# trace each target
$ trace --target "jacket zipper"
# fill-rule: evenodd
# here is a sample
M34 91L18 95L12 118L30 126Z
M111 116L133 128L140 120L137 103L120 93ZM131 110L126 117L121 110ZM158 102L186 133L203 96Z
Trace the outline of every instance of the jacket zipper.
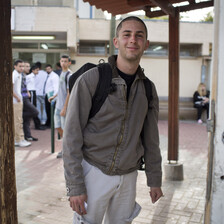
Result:
M110 174L113 169L115 164L115 162L119 148L120 144L121 144L123 139L125 126L125 122L127 117L128 103L128 101L126 104L126 109L124 119L123 119L120 133L120 137L114 153L112 162L111 166L109 170L109 172ZM124 85L123 91L123 95L125 100L127 101L127 99L126 98L126 94L125 87Z

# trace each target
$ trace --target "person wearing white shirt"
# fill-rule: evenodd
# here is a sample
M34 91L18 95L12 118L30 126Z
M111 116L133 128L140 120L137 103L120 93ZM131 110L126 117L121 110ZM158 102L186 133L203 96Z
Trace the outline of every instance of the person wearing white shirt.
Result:
M40 121L41 125L43 125L45 124L47 119L45 107L45 99L44 88L44 84L45 82L47 77L47 73L43 70L41 70L41 64L40 62L36 62L35 65L38 66L39 70L39 71L35 79L36 94L37 98L37 108L39 112L38 117Z
M33 105L37 108L37 104L36 89L36 77L39 71L39 67L35 65L33 65L30 70L28 75L26 77L26 82L27 90L29 91L30 95L30 100ZM45 130L45 128L41 126L41 124L40 120L38 116L34 116L33 119L35 125L35 129L40 130ZM39 113L39 110L38 111Z
M46 95L45 96L45 104L47 117L46 126L49 127L51 126L51 104L48 99L52 96L56 95L58 93L59 81L59 77L53 70L51 65L49 64L47 64L45 68L46 71L48 75L47 74L46 82L44 86L44 91Z
M38 74L39 70L39 68L35 65L31 67L30 72L31 72L30 74L26 76L26 81L27 89L30 93L31 97L31 103L35 105L36 107L36 90L35 83L36 75Z
M12 75L13 89L13 100L14 118L15 138L15 146L24 147L31 145L32 144L24 139L23 124L22 111L23 113L23 103L21 91L22 74L24 67L24 62L21 60L19 59L15 61L14 66L14 70Z

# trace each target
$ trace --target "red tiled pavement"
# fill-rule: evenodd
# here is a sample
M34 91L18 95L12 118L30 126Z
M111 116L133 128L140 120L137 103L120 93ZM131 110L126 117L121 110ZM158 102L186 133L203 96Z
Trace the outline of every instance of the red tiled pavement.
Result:
M184 224L203 223L203 216L205 199L207 156L207 134L205 125L200 125L194 122L187 122L181 121L179 129L179 154L180 162L184 164L184 181L171 181L163 180L163 189L165 197L153 206L149 199L145 176L144 172L139 172L137 187L137 201L142 205L142 211L133 223L136 224L159 224L180 223ZM36 142L32 142L32 146L25 148L15 148L16 168L18 200L18 215L20 224L67 224L72 223L72 213L67 200L63 172L63 163L61 159L56 159L56 154L60 151L62 142L57 140L56 134L55 149L56 153L51 154L50 128L44 131L37 131L32 129L32 135L40 140ZM167 151L167 131L168 133L167 121L159 121L159 126L161 146L161 150L163 158L163 164L166 163Z

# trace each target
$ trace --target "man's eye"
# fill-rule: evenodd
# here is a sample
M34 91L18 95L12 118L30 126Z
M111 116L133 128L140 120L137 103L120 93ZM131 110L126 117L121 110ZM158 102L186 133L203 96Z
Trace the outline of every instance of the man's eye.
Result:
M139 34L136 36L139 38L143 38L143 35Z

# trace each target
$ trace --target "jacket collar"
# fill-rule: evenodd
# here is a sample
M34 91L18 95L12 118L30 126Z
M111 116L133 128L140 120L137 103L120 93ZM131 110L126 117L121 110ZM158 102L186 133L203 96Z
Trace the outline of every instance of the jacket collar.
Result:
M109 64L111 65L112 71L112 77L115 78L119 76L118 74L116 65L117 55L113 55L109 57L108 60ZM146 79L146 77L140 65L139 64L136 74L136 78L137 76L141 79Z

